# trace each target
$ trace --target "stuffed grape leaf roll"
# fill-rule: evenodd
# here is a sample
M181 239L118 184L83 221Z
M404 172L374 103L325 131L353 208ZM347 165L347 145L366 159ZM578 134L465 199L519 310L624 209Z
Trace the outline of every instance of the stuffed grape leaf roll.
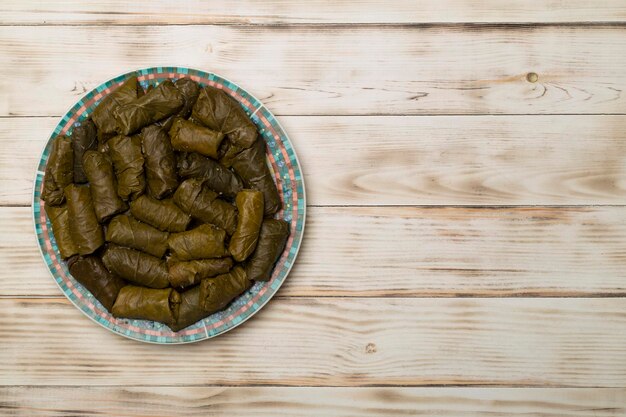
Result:
M235 261L241 262L248 258L256 248L260 230L263 219L263 195L260 191L254 190L244 190L237 194L236 201L238 212L238 221L236 229L231 238L228 249Z
M111 245L106 250L103 255L102 259L109 271L135 284L153 288L165 288L169 286L168 271L165 261L137 250Z
M205 127L181 118L176 118L173 122L169 134L173 148L179 151L192 152L197 152L203 155L216 159L218 158L218 151L221 143L224 137L223 133L209 129Z
M103 245L104 241L103 231L95 213L90 191L88 186L78 186L74 184L69 184L64 191L67 201L68 213L70 221L70 233L72 240L76 245L80 255L89 255Z
M163 232L147 224L141 222L127 215L119 215L112 219L107 228L105 239L110 242L142 251L160 259L165 253L167 249L167 240L169 236L169 232Z
M185 232L171 234L168 240L168 246L175 260L180 261L185 261L197 259L219 258L229 256L224 243L226 236L226 232L222 229L208 224L204 224Z
M114 174L112 165L107 155L97 151L89 150L83 154L83 168L89 182L91 195L97 219L101 223L118 213L125 211L128 207L126 203L120 198L117 192L117 182Z
M79 282L88 289L95 298L110 312L120 291L126 284L122 279L115 275L110 273L103 264L100 258L96 256L88 256L84 257L77 257L69 260L68 264L71 275Z
M181 155L178 159L178 171L181 178L200 177L203 179L206 187L229 198L234 198L238 192L243 189L243 184L241 179L236 174L219 163L211 159L194 152Z
M176 204L185 212L191 214L191 216L204 222L213 224L225 230L230 236L234 233L237 223L237 212L234 206L218 198L216 193L206 188L203 184L204 180L195 178L191 178L184 181L175 192L173 199Z
M228 272L233 266L232 258L228 257L222 258L206 259L187 261L171 261L168 263L169 271L169 277L171 286L177 288L183 288L192 286L199 283L202 279L211 277Z
M262 224L257 245L254 252L247 262L245 268L249 280L258 281L269 281L271 277L271 273L274 265L282 253L289 234L289 223L283 220L273 219L265 219Z
M282 204L272 175L267 165L265 152L266 146L265 142L260 136L252 147L243 150L234 156L231 161L232 166L235 171L242 179L247 187L257 189L263 193L265 207L264 211L266 215L271 215L280 210Z
M207 313L211 314L220 310L227 306L233 299L240 295L251 286L251 281L248 279L244 270L241 266L235 266L231 271L226 274L220 275L214 278L208 278L203 280L200 284L200 301L202 309Z
M73 167L74 181L76 183L84 183L89 181L83 168L83 156L86 151L97 149L98 145L96 128L94 123L90 120L86 120L78 126L74 127L71 137L73 148L73 157L74 163Z
M200 287L196 286L180 294L181 298L181 303L180 303L178 319L175 324L169 325L172 330L176 332L190 326L208 316L210 314L202 309L200 301Z
M142 195L130 204L130 209L133 216L137 219L153 226L162 231L177 232L185 231L192 218L179 208L171 199L157 200L146 195Z
M69 213L66 205L54 206L45 203L45 211L50 221L52 227L52 231L59 250L60 254L63 259L66 259L78 253L78 249L71 236L70 227Z
M151 196L160 199L165 197L173 192L178 187L178 178L176 168L176 158L168 134L155 124L142 129L142 151L145 163L145 170L148 192Z
M181 93L170 80L165 80L152 90L148 92L143 96L130 103L118 107L113 111L117 124L117 131L123 135L128 135L136 132L143 127L156 122L168 116L176 113L183 107L184 103L183 95Z
M64 135L58 135L52 142L52 148L46 166L41 198L49 205L59 205L63 203L64 199L64 188L73 183L73 148L70 138Z
M180 294L172 288L162 289L153 289L129 285L122 288L119 293L112 310L113 316L120 318L138 319L155 321L163 323L169 326L173 326L177 322L181 300Z
M194 81L191 78L185 77L174 82L175 87L179 90L183 97L184 104L181 110L179 111L178 116L187 119L191 114L193 107L197 100L200 93L200 86Z
M219 131L228 136L232 143L243 148L251 147L257 137L257 129L238 102L219 89L207 86L201 90L192 112L193 119L198 121L213 130Z
M139 84L136 75L126 80L123 84L108 95L101 101L95 109L91 117L97 128L98 139L101 145L105 143L110 138L116 135L117 123L114 116L114 110L121 106L132 102L137 99L139 90L143 91Z
M117 179L118 194L123 200L134 199L143 193L145 188L144 167L144 160L141 148L141 138L138 136L131 137L125 136L117 136L109 140L109 154L111 158Z

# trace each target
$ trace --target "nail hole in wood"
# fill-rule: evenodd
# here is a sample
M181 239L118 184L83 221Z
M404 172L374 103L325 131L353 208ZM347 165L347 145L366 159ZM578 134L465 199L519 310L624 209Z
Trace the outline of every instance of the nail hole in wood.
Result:
M528 82L534 83L538 81L538 74L534 72L531 72L527 74L526 78Z

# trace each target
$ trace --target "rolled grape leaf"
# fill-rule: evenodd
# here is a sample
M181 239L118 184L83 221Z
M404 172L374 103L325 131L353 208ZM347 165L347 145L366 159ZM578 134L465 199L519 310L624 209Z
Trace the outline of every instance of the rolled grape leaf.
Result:
M170 325L169 326L172 330L176 332L190 326L206 317L210 314L202 309L200 301L200 287L197 286L181 293L181 303L180 303L178 319L176 324Z
M265 219L262 224L257 245L254 252L247 262L245 268L248 279L256 281L269 281L274 265L282 253L289 234L289 223L283 220L271 219Z
M109 149L109 154L111 158L117 179L118 189L118 194L123 200L134 199L143 193L145 188L144 165L144 159L141 150L141 138L138 136L131 137L125 136L116 136L108 141Z
M129 135L138 131L143 127L156 122L170 115L177 113L184 106L184 101L183 96L170 80L165 80L152 90L148 92L143 96L130 103L117 107L113 112L117 125L117 131L123 135Z
M80 255L88 255L92 253L101 246L104 242L103 230L97 219L91 197L89 186L78 186L74 184L69 184L64 191L67 200L68 214L70 221L70 235L77 248Z
M49 205L59 205L63 203L64 199L64 188L73 182L73 150L70 138L64 135L59 135L52 142L52 148L46 166L42 193L41 198Z
M85 257L77 257L68 262L70 272L73 277L79 282L109 311L111 311L120 290L127 285L122 279L115 275L110 273L103 264L100 258L96 256L89 256Z
M193 152L181 155L178 159L178 169L179 175L183 178L199 177L203 179L206 187L229 198L234 198L238 192L243 189L243 183L239 176L214 160Z
M165 261L137 250L112 245L108 247L103 255L102 259L109 271L135 284L153 288L165 288L169 286L168 271Z
M191 114L193 107L197 100L200 93L200 86L194 81L191 78L185 77L174 82L174 84L181 93L183 97L184 103L183 108L179 111L178 116L187 119Z
M98 139L101 145L105 143L110 138L116 135L117 122L114 117L114 110L121 106L132 102L136 100L138 96L138 92L141 87L138 82L136 76L133 76L128 79L120 86L102 100L95 109L91 117L97 128Z
M168 134L156 125L151 125L142 129L142 151L145 162L145 170L148 192L151 196L160 199L172 193L178 187L178 178L176 168L176 159Z
M202 179L191 178L183 181L175 193L173 199L176 204L185 212L191 214L191 216L204 222L213 224L225 230L230 236L234 233L237 223L237 212L234 206L218 198L217 194L204 186Z
M221 132L229 137L233 144L245 148L252 146L257 137L257 128L247 115L240 105L223 91L219 89L207 86L201 90L192 112L192 117L211 129Z
M169 277L171 286L177 288L183 288L192 286L199 283L202 279L211 277L228 272L233 266L232 258L226 256L225 258L205 259L179 262L177 261L172 261L168 263L169 271Z
M45 204L45 211L49 219L52 226L52 231L59 250L60 254L63 259L66 259L78 253L78 249L71 236L70 228L69 213L66 205L56 206Z
M129 285L122 288L112 309L113 316L120 318L124 318L145 320L149 320L163 323L169 326L173 326L177 322L181 300L180 294L172 288L162 289L152 289Z
M169 134L173 148L179 151L192 152L197 152L203 155L216 159L218 158L218 151L221 143L224 137L223 133L209 129L205 127L181 118L178 118L173 121Z
M236 229L231 238L228 249L235 261L242 262L252 254L256 248L260 230L263 219L263 195L260 191L254 190L244 190L237 194L236 201L238 212L238 221Z
M110 242L142 251L160 259L165 253L167 249L167 240L169 236L169 232L163 232L147 224L141 222L127 215L120 215L113 218L109 224L106 233L105 239Z
M83 154L83 168L90 185L90 191L97 219L101 223L107 220L112 216L123 211L127 210L128 206L119 196L117 192L117 182L114 174L112 165L107 155L97 151L89 150Z
M146 195L142 195L130 204L130 209L133 216L139 220L149 224L162 231L177 232L185 231L192 218L179 208L171 199L157 200Z
M171 251L174 258L178 261L184 261L198 259L202 259L219 258L228 256L224 243L226 236L226 232L222 229L208 224L204 224L189 231L178 233L172 233L168 240L168 246Z
M74 161L73 170L75 183L86 183L88 180L83 168L83 156L86 151L91 150L96 150L98 146L97 135L95 124L90 120L86 120L78 126L74 127L71 137L73 147Z
M235 266L229 273L217 276L218 277L204 279L200 284L200 298L201 308L209 314L222 310L225 307L235 298L240 295L251 286L251 281L248 279L244 270L241 266Z
M247 187L259 190L263 193L265 207L264 211L267 216L275 213L280 210L282 204L272 175L266 162L265 141L260 137L251 148L245 149L232 158L231 162L234 170L242 179Z

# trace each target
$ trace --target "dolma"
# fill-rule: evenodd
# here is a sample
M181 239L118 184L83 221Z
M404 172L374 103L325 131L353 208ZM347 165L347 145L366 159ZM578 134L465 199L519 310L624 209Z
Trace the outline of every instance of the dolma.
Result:
M218 277L204 279L200 284L200 301L202 309L209 314L216 312L222 309L227 305L235 298L240 295L251 286L251 281L248 279L244 270L241 266L235 266L229 273L217 276Z
M247 262L245 268L248 279L256 281L269 281L271 277L271 273L275 263L282 253L289 234L289 223L283 220L273 219L265 219L262 224L257 245L255 250Z
M180 209L171 199L157 200L146 195L142 195L130 204L130 209L133 216L139 220L149 224L162 231L177 232L185 231L191 219L190 216Z
M172 193L178 187L178 181L176 167L176 159L168 134L156 125L151 125L142 129L141 137L142 139L142 151L145 163L145 171L148 193L153 197L160 199Z
M111 311L120 290L127 285L122 279L108 271L98 256L88 256L86 257L76 257L76 259L71 259L68 264L71 275L91 292L94 297L109 311Z
M160 258L164 255L167 249L167 241L169 233L161 231L147 224L141 222L127 215L119 215L112 219L107 228L105 239L110 242L142 251L155 257Z
M233 144L246 148L252 146L257 136L257 128L247 115L240 105L223 91L219 89L207 86L201 90L198 98L193 108L192 117L211 129L221 132L229 137Z
M102 259L109 271L135 284L153 288L165 288L169 286L168 271L165 261L137 250L111 245L106 250L103 255Z
M256 189L262 192L264 196L265 215L271 215L280 210L282 204L272 175L266 162L265 143L260 136L253 146L238 153L232 160L232 166L235 171L242 179L247 187Z
M126 80L122 85L105 97L95 109L91 117L97 128L98 139L101 145L105 143L110 138L116 135L117 122L114 117L114 110L121 106L132 102L136 100L138 96L138 92L141 87L138 82L136 75Z
M109 154L111 158L117 179L117 193L123 200L134 199L143 193L145 188L144 167L144 160L141 148L141 138L138 136L133 137L123 136L116 136L108 141L109 149Z
M71 137L73 147L74 161L73 167L74 183L84 183L89 181L83 168L83 156L86 151L97 149L98 145L96 128L94 123L90 120L86 120L78 126L74 127Z
M223 140L219 150L219 163L228 168L232 168L234 158L242 151L246 149L232 144L228 138Z
M178 261L185 261L197 259L201 259L220 258L228 255L224 243L226 236L226 232L222 229L208 224L204 224L186 232L176 233L172 233L168 240L168 247L171 251L174 258Z
M223 133L209 129L205 127L181 118L178 118L173 121L169 134L173 148L179 151L192 152L197 152L203 155L216 159L218 158L218 150L224 137Z
M200 287L196 286L180 294L181 296L181 301L179 309L177 324L168 325L172 330L176 332L190 326L206 317L210 314L202 309L200 301Z
M88 255L92 253L101 246L104 242L103 230L96 216L92 202L90 190L88 186L78 186L74 184L69 184L64 191L67 200L68 214L70 221L70 234L73 241L76 245L80 255Z
M174 82L174 84L178 90L179 90L183 97L184 104L181 110L179 111L178 116L187 119L191 114L193 107L197 100L200 93L200 86L194 81L191 78L185 77Z
M236 229L231 238L228 249L235 261L242 262L252 254L256 247L263 218L263 195L260 191L254 190L243 190L237 194L236 201L238 212L238 221Z
M171 286L177 288L183 288L192 286L199 283L203 279L226 273L233 267L233 262L231 257L224 257L226 258L205 259L179 262L175 261L169 262L169 277Z
M83 158L83 168L89 182L91 195L97 219L101 223L107 220L112 216L123 211L127 210L128 206L119 196L117 192L117 183L110 160L105 154L97 151L89 150L84 153Z
M238 192L243 189L243 184L241 179L234 173L219 163L209 158L203 156L197 153L187 153L178 158L178 170L179 174L182 178L201 177L204 181L206 187L229 198L234 198Z
M64 135L58 135L52 142L52 148L46 166L42 193L41 198L49 205L59 205L63 203L64 199L64 188L73 182L73 150L70 138Z
M225 230L230 236L234 233L237 223L237 212L234 206L225 201L219 199L217 194L204 186L202 179L191 178L186 180L179 186L174 195L173 200L181 209L195 218L207 223L213 224Z
M78 253L78 249L71 236L70 228L69 213L66 205L54 206L47 204L44 207L51 224L54 237L61 256L64 260Z
M174 85L170 80L165 80L152 90L148 92L143 96L130 103L122 105L115 109L113 113L117 123L117 131L123 135L128 135L138 131L143 127L149 125L177 112L184 106L184 100L182 94Z
M181 298L180 294L172 288L162 289L152 289L129 285L122 288L112 309L113 316L123 318L147 320L155 321L163 323L169 326L173 326L177 322L179 309Z

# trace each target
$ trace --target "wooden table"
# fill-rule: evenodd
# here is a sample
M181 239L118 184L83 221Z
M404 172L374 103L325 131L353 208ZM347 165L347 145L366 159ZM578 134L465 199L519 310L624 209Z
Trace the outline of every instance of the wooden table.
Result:
M626 1L404 0L386 4L373 1L244 2L101 1L77 2L8 0L0 4L0 307L0 415L233 416L622 416L626 415L626 60ZM277 297L246 325L216 339L187 346L154 346L126 340L92 323L67 301L55 285L38 253L29 209L35 166L41 149L60 115L87 91L120 72L156 65L191 66L225 75L255 94L277 115L295 144L305 173L309 207L305 239L297 264Z

